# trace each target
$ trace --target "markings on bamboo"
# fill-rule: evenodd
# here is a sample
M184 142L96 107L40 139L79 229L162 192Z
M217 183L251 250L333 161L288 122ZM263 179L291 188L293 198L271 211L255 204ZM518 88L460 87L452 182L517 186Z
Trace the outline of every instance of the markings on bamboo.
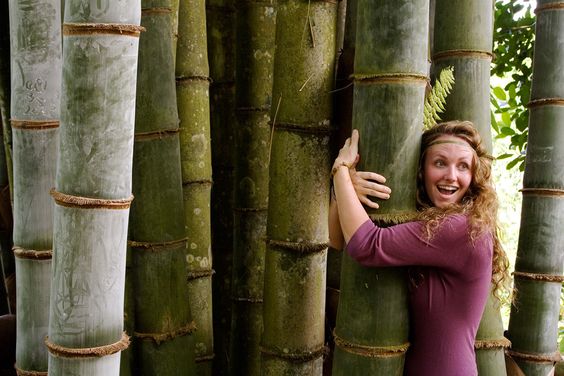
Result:
M143 340L152 341L158 345L159 345L163 342L171 340L175 338L192 334L197 328L197 324L193 321L185 326L172 331L160 333L150 333L134 332L134 337Z
M141 250L152 251L150 252L171 251L176 250L179 248L186 248L187 237L179 239L165 242L142 242L131 240L127 242L130 247L136 249Z
M172 128L174 129L155 130L157 131L143 132L135 133L134 137L134 141L144 141L159 140L167 137L176 136L180 132L180 128Z
M27 130L42 130L58 128L61 123L57 120L26 120L10 119L10 123L13 128Z
M146 29L141 26L130 24L106 23L65 23L63 26L63 36L84 35L118 35L130 37L139 37L140 33Z
M267 239L267 244L272 247L273 250L287 250L294 251L298 253L307 254L319 253L327 250L328 246L328 242L324 243L317 243L295 242L283 241L279 240Z
M334 341L335 339L335 345L344 351L364 357L373 358L385 358L403 356L411 344L408 342L394 346L369 346L350 342L340 337L333 330Z
M215 270L211 269L205 269L201 270L192 270L188 272L187 280L190 281L203 278L210 277L215 274Z
M58 205L66 207L88 209L115 209L113 210L129 209L133 200L133 194L129 198L121 199L101 199L77 196L67 194L57 191L53 188L50 193Z
M80 18L98 18L107 14L110 6L110 0L98 0L94 1L88 0L81 0L79 1L73 1L69 2L69 11L72 18L76 18L77 16Z
M49 352L55 356L67 358L98 358L114 354L128 348L130 343L130 337L124 332L120 340L111 344L101 346L86 348L71 348L56 344L49 341L49 337L46 337L45 342Z
M57 19L57 11L53 5L46 2L41 2L37 0L17 1L18 10L16 10L17 26L15 38L15 43L12 44L15 48L13 55L29 64L35 64L44 62L52 55L53 40L57 40L58 29L51 26L56 22L61 22Z
M328 347L322 346L312 351L294 352L290 352L290 350L286 348L283 349L269 348L263 345L260 348L260 352L265 355L301 363L309 362L324 356L328 353Z

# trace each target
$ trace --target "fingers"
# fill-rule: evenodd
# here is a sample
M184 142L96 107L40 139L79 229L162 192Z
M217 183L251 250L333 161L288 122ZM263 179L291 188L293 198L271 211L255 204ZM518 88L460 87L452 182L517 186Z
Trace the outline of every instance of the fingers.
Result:
M386 178L383 176L379 174L373 172L361 171L357 171L357 174L363 179L368 180L372 180L382 184L386 182Z
M359 196L359 200L365 205L371 208L378 209L379 207L379 205L375 202L369 199L365 196Z

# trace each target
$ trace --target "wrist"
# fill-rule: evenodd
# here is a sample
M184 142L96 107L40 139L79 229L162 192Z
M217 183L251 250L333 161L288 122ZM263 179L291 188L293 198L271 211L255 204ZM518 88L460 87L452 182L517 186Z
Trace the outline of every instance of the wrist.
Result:
M349 170L352 168L353 164L354 163L349 163L342 160L340 160L336 159L333 165L331 172L331 178L335 177L334 176L340 168L345 167Z

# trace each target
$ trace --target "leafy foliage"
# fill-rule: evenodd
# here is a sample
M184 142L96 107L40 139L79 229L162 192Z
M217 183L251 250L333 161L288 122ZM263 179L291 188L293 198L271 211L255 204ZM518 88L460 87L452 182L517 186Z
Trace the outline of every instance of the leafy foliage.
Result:
M437 115L445 110L444 106L446 102L446 98L453 88L455 80L452 66L442 69L434 85L425 98L424 111L424 128L425 130L430 128L437 124L437 121L442 119Z
M526 106L529 101L531 86L535 18L532 12L532 5L521 1L497 0L495 4L494 49L495 57L492 68L492 75L499 77L501 82L507 82L502 86L493 86L491 93L492 112L491 121L498 138L510 138L510 151L497 157L499 159L513 158L507 165L507 170L517 166L523 171L528 134L528 111Z

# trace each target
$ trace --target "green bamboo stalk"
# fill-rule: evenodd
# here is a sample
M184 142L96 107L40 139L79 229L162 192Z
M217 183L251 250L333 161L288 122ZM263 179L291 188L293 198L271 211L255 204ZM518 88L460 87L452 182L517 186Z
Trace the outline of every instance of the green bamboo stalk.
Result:
M260 375L260 340L263 326L262 321L265 248L268 196L268 165L270 138L270 120L276 16L276 10L274 1L245 1L237 3L236 97L237 115L235 183L233 293L231 352L231 375L240 375L245 376Z
M211 195L212 252L214 267L216 273L212 281L213 299L213 324L215 357L213 367L213 375L223 375L230 369L229 348L230 341L232 308L231 295L231 282L233 258L233 198L234 178L235 108L235 14L233 4L234 0L210 0L206 2L208 51L210 75L213 80L210 89L210 114L213 184Z
M180 0L171 0L172 18L172 46L173 60L176 64L177 53L178 35L178 28Z
M434 38L432 56L432 74L437 75L444 68L450 66L454 67L455 85L446 102L446 111L440 116L444 120L470 120L476 125L488 149L492 151L489 92L490 66L492 55L493 21L493 9L491 0L483 0L470 2L459 0L454 1L436 0L435 9ZM510 344L504 337L499 302L492 294L489 298L476 336L476 359L479 375L506 375L505 367L504 348Z
M533 77L529 108L529 135L523 185L522 216L515 269L515 300L511 310L509 326L509 337L512 343L509 353L526 375L547 375L554 367L554 362L561 357L557 345L558 323L563 276L564 254L562 250L564 239L562 228L564 224L564 171L562 167L564 134L561 126L564 120L564 52L561 47L564 42L564 1L538 0L536 9L535 50L533 61Z
M337 4L323 1L284 0L279 2L276 24L276 47L272 96L273 137L271 146L269 196L263 313L264 329L261 346L262 356L261 375L321 375L323 362L325 296L327 245L328 237L326 219L328 214L329 180L329 138L332 103L331 91L334 83L334 67L336 47Z
M57 161L56 187L52 192L55 202L53 240L53 265L51 287L49 334L46 343L49 349L49 375L118 375L120 367L120 351L128 347L129 339L123 331L123 310L128 219L131 200L131 186L137 57L140 29L140 1L132 0L125 3L99 3L88 8L75 1L66 1L63 34L64 39L61 108L60 151Z
M7 141L3 131L0 146L0 211L2 219L0 227L0 245L1 289L5 292L0 305L0 312L5 313L15 313L15 291L9 289L8 278L15 278L15 263L13 253L11 250L12 238L12 210L11 206L12 178L12 169L11 150L6 148ZM8 2L2 2L0 6L0 12L2 19L0 30L0 123L2 130L9 129L10 85L10 58L9 11Z
M134 159L133 164L133 192L136 198L130 215L131 277L134 297L135 327L135 343L134 362L137 375L195 374L193 329L188 294L186 262L187 257L185 223L182 190L178 120L172 48L172 22L173 14L170 0L143 0L141 23L147 30L140 39L138 81L136 105Z
M48 366L48 353L43 341L49 328L49 296L53 234L53 202L48 192L54 186L59 136L59 113L61 93L61 18L60 2L56 0L30 2L14 0L9 2L11 46L11 125L13 129L14 225L13 240L16 259L16 287L17 301L16 305L17 321L16 370L46 374Z
M381 172L384 176L393 176L389 183L394 194L376 213L372 210L368 214L380 225L404 222L415 215L415 184L423 117L423 108L427 68L428 1L368 2L361 0L358 4L355 59L354 64L355 80L352 127L360 130L360 153L362 157L360 170ZM341 294L335 332L336 349L334 358L333 375L399 375L403 373L404 356L408 343L407 287L404 269L374 268L363 268L344 254L341 278ZM386 302L378 306L369 302Z
M180 143L184 205L188 246L187 265L189 274L188 281L190 305L198 331L194 335L197 367L195 374L205 376L212 374L212 361L214 357L212 307L212 272L210 208L210 200L212 181L209 100L209 72L207 50L205 0L188 0L180 2L178 52L176 66L176 89L181 132Z

